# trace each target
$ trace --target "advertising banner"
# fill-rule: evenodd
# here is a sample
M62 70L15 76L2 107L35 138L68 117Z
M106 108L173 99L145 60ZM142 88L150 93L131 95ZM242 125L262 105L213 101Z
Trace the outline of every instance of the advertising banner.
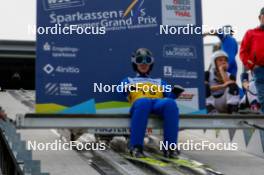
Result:
M126 98L115 90L117 85L126 77L135 77L131 62L131 54L139 48L147 48L152 52L155 59L154 67L150 74L151 78L160 78L172 85L181 85L186 89L177 101L181 113L195 113L203 110L205 106L203 48L202 35L190 33L195 27L201 27L202 23L201 8L201 0L195 0L81 0L38 0L37 5L37 28L36 91L36 112L43 113L75 113L79 114L100 113L128 113L130 106Z

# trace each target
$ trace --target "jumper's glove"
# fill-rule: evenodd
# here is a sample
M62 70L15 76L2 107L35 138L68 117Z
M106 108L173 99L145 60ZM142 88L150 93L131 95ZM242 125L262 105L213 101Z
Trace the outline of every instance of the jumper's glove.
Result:
M177 99L184 91L184 88L178 85L174 85L173 89L172 90L172 91L176 96Z
M137 89L135 85L130 85L130 90L132 91L136 91Z

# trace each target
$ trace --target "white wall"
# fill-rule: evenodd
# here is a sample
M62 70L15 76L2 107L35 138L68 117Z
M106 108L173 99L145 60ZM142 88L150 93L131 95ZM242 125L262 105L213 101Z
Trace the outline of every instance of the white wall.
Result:
M24 40L35 40L35 35L29 35L27 29L28 25L32 25L36 23L36 4L37 0L0 0L0 41L1 39Z

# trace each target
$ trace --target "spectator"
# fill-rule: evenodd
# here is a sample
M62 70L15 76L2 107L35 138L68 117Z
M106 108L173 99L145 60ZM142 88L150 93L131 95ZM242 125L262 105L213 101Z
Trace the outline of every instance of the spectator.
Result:
M238 51L238 47L237 42L233 36L234 32L231 25L227 25L217 30L211 30L211 31L204 34L204 36L208 36L209 35L214 36L218 36L218 37L221 41L221 50L225 51L228 55L228 63L229 65L228 72L235 77L237 76L237 67L236 58L235 60Z
M260 12L259 18L260 24L259 26L253 29L247 31L242 41L240 51L240 56L241 60L246 68L252 70L253 72L257 94L261 106L261 110L263 114L264 112L264 61L264 7L263 7Z
M241 78L242 84L245 94L242 99L240 103L240 107L241 109L250 108L251 111L254 112L259 112L260 106L259 101L257 95L255 84L254 80L252 76L252 74L249 70L249 72L245 72L241 74Z
M207 93L206 94L207 98L206 99L206 104L208 112L208 113L212 114L217 113L234 113L238 112L238 107L240 99L239 93L239 89L235 81L235 77L229 73L227 72L228 66L228 54L221 50L218 51L214 52L212 56L212 62L211 64L212 66L210 70L205 72L206 78L205 77L206 83L205 81Z

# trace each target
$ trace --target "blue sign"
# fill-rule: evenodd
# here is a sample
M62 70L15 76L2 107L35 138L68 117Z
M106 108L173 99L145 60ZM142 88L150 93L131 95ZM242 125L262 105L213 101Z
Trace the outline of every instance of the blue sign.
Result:
M84 4L84 0L43 0L43 5L45 10L51 10L58 9L67 8L79 6L83 6Z
M112 92L113 87L119 84L122 79L128 76L132 77L136 75L132 68L131 61L131 55L137 48L147 48L152 51L155 58L155 64L150 77L163 79L172 85L177 84L187 89L177 100L181 113L191 113L198 112L205 108L203 48L202 35L194 34L160 34L160 25L177 26L184 26L191 23L193 27L202 27L201 0L142 0L138 1L124 0L120 1L112 0L38 0L37 5L37 40L36 83L36 111L44 113L127 113L130 105L122 95L116 92ZM103 88L104 92L99 92L99 88Z

